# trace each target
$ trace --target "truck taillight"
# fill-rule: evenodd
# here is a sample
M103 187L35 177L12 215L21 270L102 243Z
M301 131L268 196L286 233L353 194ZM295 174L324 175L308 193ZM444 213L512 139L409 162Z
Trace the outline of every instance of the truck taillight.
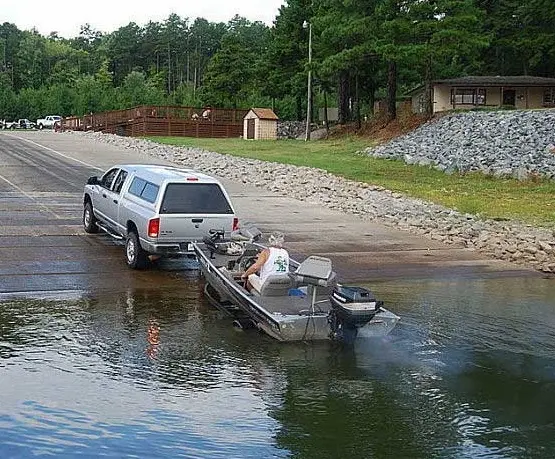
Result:
M232 227L232 231L234 231L238 230L239 226L239 219L236 217L234 217Z
M158 237L159 236L160 226L160 218L153 218L155 219L150 219L148 223L148 236L154 238Z

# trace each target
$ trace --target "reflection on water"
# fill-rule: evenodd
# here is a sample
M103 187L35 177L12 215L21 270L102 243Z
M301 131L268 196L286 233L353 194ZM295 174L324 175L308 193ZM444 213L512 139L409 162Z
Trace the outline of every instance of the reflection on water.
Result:
M555 288L547 279L384 283L372 287L403 320L388 338L381 340L359 340L350 348L331 343L282 345L254 331L240 332L204 302L198 280L188 278L177 291L141 290L108 296L70 299L12 299L0 303L0 457L33 457L37 455L108 457L404 457L412 458L451 457L555 457Z

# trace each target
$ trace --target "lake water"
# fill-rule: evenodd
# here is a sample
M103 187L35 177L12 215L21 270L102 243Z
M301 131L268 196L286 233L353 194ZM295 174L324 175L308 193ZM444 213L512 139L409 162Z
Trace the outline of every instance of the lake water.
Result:
M295 457L300 458L555 458L555 283L548 279L439 280L378 283L371 287L393 312L401 316L401 322L387 339L357 341L352 348L332 343L306 344L280 344L255 331L236 331L226 318L206 304L198 278L184 277L182 291L149 290L91 296L78 293L49 298L1 300L0 307L0 458L56 457L241 458Z

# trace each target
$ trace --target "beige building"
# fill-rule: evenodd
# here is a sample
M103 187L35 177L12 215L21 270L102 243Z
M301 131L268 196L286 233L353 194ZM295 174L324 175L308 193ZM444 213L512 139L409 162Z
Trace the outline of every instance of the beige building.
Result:
M245 139L260 140L277 140L277 127L278 117L271 109L259 108L253 108L244 116L243 137Z
M433 81L432 86L433 113L450 110L510 106L520 109L533 109L555 107L555 78L550 78L526 76L470 76L458 78ZM424 113L426 108L426 96L425 89L422 85L409 93L412 101L412 110L416 113Z

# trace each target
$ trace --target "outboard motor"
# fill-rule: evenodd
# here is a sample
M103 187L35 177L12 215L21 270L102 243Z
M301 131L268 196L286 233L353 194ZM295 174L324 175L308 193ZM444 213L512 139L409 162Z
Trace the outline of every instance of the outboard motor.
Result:
M341 340L345 342L350 342L356 338L359 328L364 326L373 318L383 305L383 301L377 300L372 292L366 288L354 286L341 286L337 285L330 295L331 309L328 320L330 324L332 339Z

